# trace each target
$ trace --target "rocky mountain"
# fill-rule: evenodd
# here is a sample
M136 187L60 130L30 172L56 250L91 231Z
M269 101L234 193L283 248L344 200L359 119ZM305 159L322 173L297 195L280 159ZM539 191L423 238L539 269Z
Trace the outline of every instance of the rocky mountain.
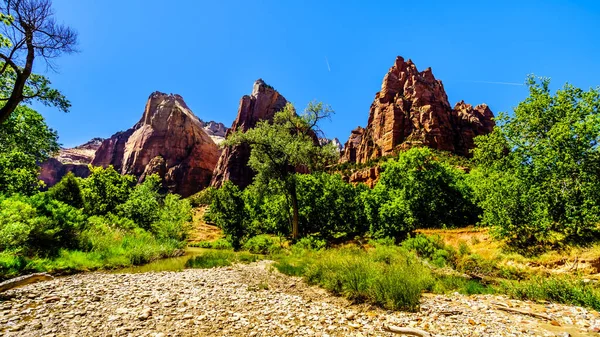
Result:
M225 138L228 128L222 123L213 121L205 122L201 120L201 123L205 132L209 135L214 142L218 145L225 140Z
M79 177L87 177L90 173L89 168L86 166L91 163L94 157L96 151L100 146L103 140L102 138L93 138L93 139L79 146L72 148L61 148L59 152L56 156L41 164L41 169L39 179L43 181L49 188L62 179L68 172L72 172Z
M251 95L246 95L241 98L238 110L237 117L228 131L226 135L236 131L246 131L254 127L259 120L270 120L274 117L275 113L283 109L287 103L286 99L272 87L267 85L261 78L254 83ZM241 187L246 187L251 183L255 173L247 166L250 155L250 148L246 145L227 147L223 149L212 177L211 186L216 187L220 187L223 183L228 180Z
M343 146L339 140L338 138L329 139L327 138L319 138L319 144L322 146L332 143L334 145L338 152L340 152L343 150Z
M91 165L104 166L112 165L123 174L131 174L136 176L142 181L147 174L158 173L162 177L166 186L170 191L184 196L188 196L208 186L220 152L217 146L205 130L206 125L192 113L180 95L169 95L159 92L155 92L150 96L141 120L129 130L118 133L103 141L96 153Z
M483 104L474 107L462 101L451 107L441 81L435 78L430 67L420 73L410 59L406 61L399 56L384 78L381 91L377 93L370 109L367 127L353 130L342 151L341 162L351 162L364 163L371 159L396 153L400 150L416 146L427 146L435 149L447 151L463 156L470 156L470 151L474 146L473 137L491 132L495 124L493 120L494 115L487 105Z

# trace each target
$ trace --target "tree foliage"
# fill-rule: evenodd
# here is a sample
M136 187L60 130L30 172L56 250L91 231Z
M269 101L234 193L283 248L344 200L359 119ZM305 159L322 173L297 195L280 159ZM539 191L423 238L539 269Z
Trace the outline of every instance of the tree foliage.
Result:
M45 161L52 155L59 150L57 133L46 125L43 117L37 112L25 106L19 106L6 122L0 125L0 193L10 194L17 193L30 195L38 191L42 183L38 178L39 170L38 164Z
M598 146L600 139L600 89L585 91L568 84L552 95L549 79L530 76L528 80L529 96L515 108L513 117L501 113L497 119L497 125L492 134L477 138L474 158L479 168L473 172L477 199L483 210L483 223L493 227L497 236L506 240L509 245L521 251L532 253L564 243L587 241L596 235L600 216L600 153Z
M41 58L49 68L54 68L52 60L60 55L74 52L77 41L77 35L70 27L56 23L51 0L4 0L0 8L0 19L4 28L0 38L0 100L2 104L0 108L0 124L7 120L19 105L33 100L37 100L44 104L58 107L60 110L67 111L70 107L70 102L58 91L50 87L50 82L46 77L32 73L36 58Z
M291 218L292 235L295 239L299 236L298 219L298 205L297 184L295 172L299 170L305 170L312 171L320 169L335 159L337 155L332 146L321 147L318 143L317 135L319 122L324 118L328 118L334 112L322 103L310 103L301 116L297 116L294 106L288 103L282 111L276 113L272 122L264 121L257 123L256 127L244 132L233 133L224 144L231 145L248 144L251 148L251 153L248 165L257 173L255 181L267 185L270 180L277 180L281 183L292 209Z
M466 176L464 172L445 163L437 158L432 151L427 148L413 148L400 154L397 160L390 160L383 164L380 179L372 191L365 191L363 195L367 218L370 224L372 234L377 237L393 237L398 239L403 238L409 233L418 228L433 228L458 227L475 224L477 220L478 210L472 199L472 192L467 183Z
M136 183L135 178L129 175L121 175L111 166L106 168L90 166L91 175L80 183L84 200L84 209L87 214L94 215L103 215L116 210L118 206L126 202Z

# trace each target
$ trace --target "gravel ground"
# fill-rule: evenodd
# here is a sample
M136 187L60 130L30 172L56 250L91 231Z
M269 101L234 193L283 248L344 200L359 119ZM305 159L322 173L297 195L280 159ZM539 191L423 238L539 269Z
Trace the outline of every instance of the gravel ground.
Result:
M578 307L510 300L502 296L424 295L420 313L389 312L366 305L353 305L318 288L308 286L299 279L282 275L273 269L266 260L257 263L226 268L133 274L88 273L64 277L11 290L3 294L0 300L0 334L7 336L150 336L158 337L179 336L398 336L382 330L384 325L419 328L437 336L600 336L600 316L597 312ZM550 317L550 320L496 310L498 302L520 310L536 312Z

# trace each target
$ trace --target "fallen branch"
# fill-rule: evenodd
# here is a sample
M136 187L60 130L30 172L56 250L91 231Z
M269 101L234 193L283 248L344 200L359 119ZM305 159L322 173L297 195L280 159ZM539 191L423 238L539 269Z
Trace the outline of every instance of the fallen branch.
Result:
M496 304L496 309L508 312L521 314L543 319L551 321L553 320L552 318L546 315L528 311L525 311L508 307L504 306L501 306Z
M431 334L423 330L416 329L412 328L399 327L388 325L383 325L383 330L393 333L419 337L431 337Z
M32 274L10 279L0 283L0 293L11 289L29 284L53 279L53 277L48 274L44 273L35 273L37 274Z

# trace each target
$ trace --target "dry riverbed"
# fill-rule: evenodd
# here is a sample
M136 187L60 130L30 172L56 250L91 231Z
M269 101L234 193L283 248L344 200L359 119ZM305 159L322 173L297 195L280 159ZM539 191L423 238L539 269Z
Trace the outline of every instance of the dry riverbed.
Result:
M0 334L4 336L163 336L395 336L382 330L384 325L411 327L427 330L435 336L600 336L600 316L597 312L577 307L552 304L543 305L511 300L498 296L424 295L420 313L389 312L365 305L353 305L318 288L308 286L299 279L285 276L272 269L266 260L255 264L204 270L185 270L181 272L159 272L128 274L89 273L60 278L8 291L0 299ZM513 308L548 315L551 320L497 310L498 302Z

